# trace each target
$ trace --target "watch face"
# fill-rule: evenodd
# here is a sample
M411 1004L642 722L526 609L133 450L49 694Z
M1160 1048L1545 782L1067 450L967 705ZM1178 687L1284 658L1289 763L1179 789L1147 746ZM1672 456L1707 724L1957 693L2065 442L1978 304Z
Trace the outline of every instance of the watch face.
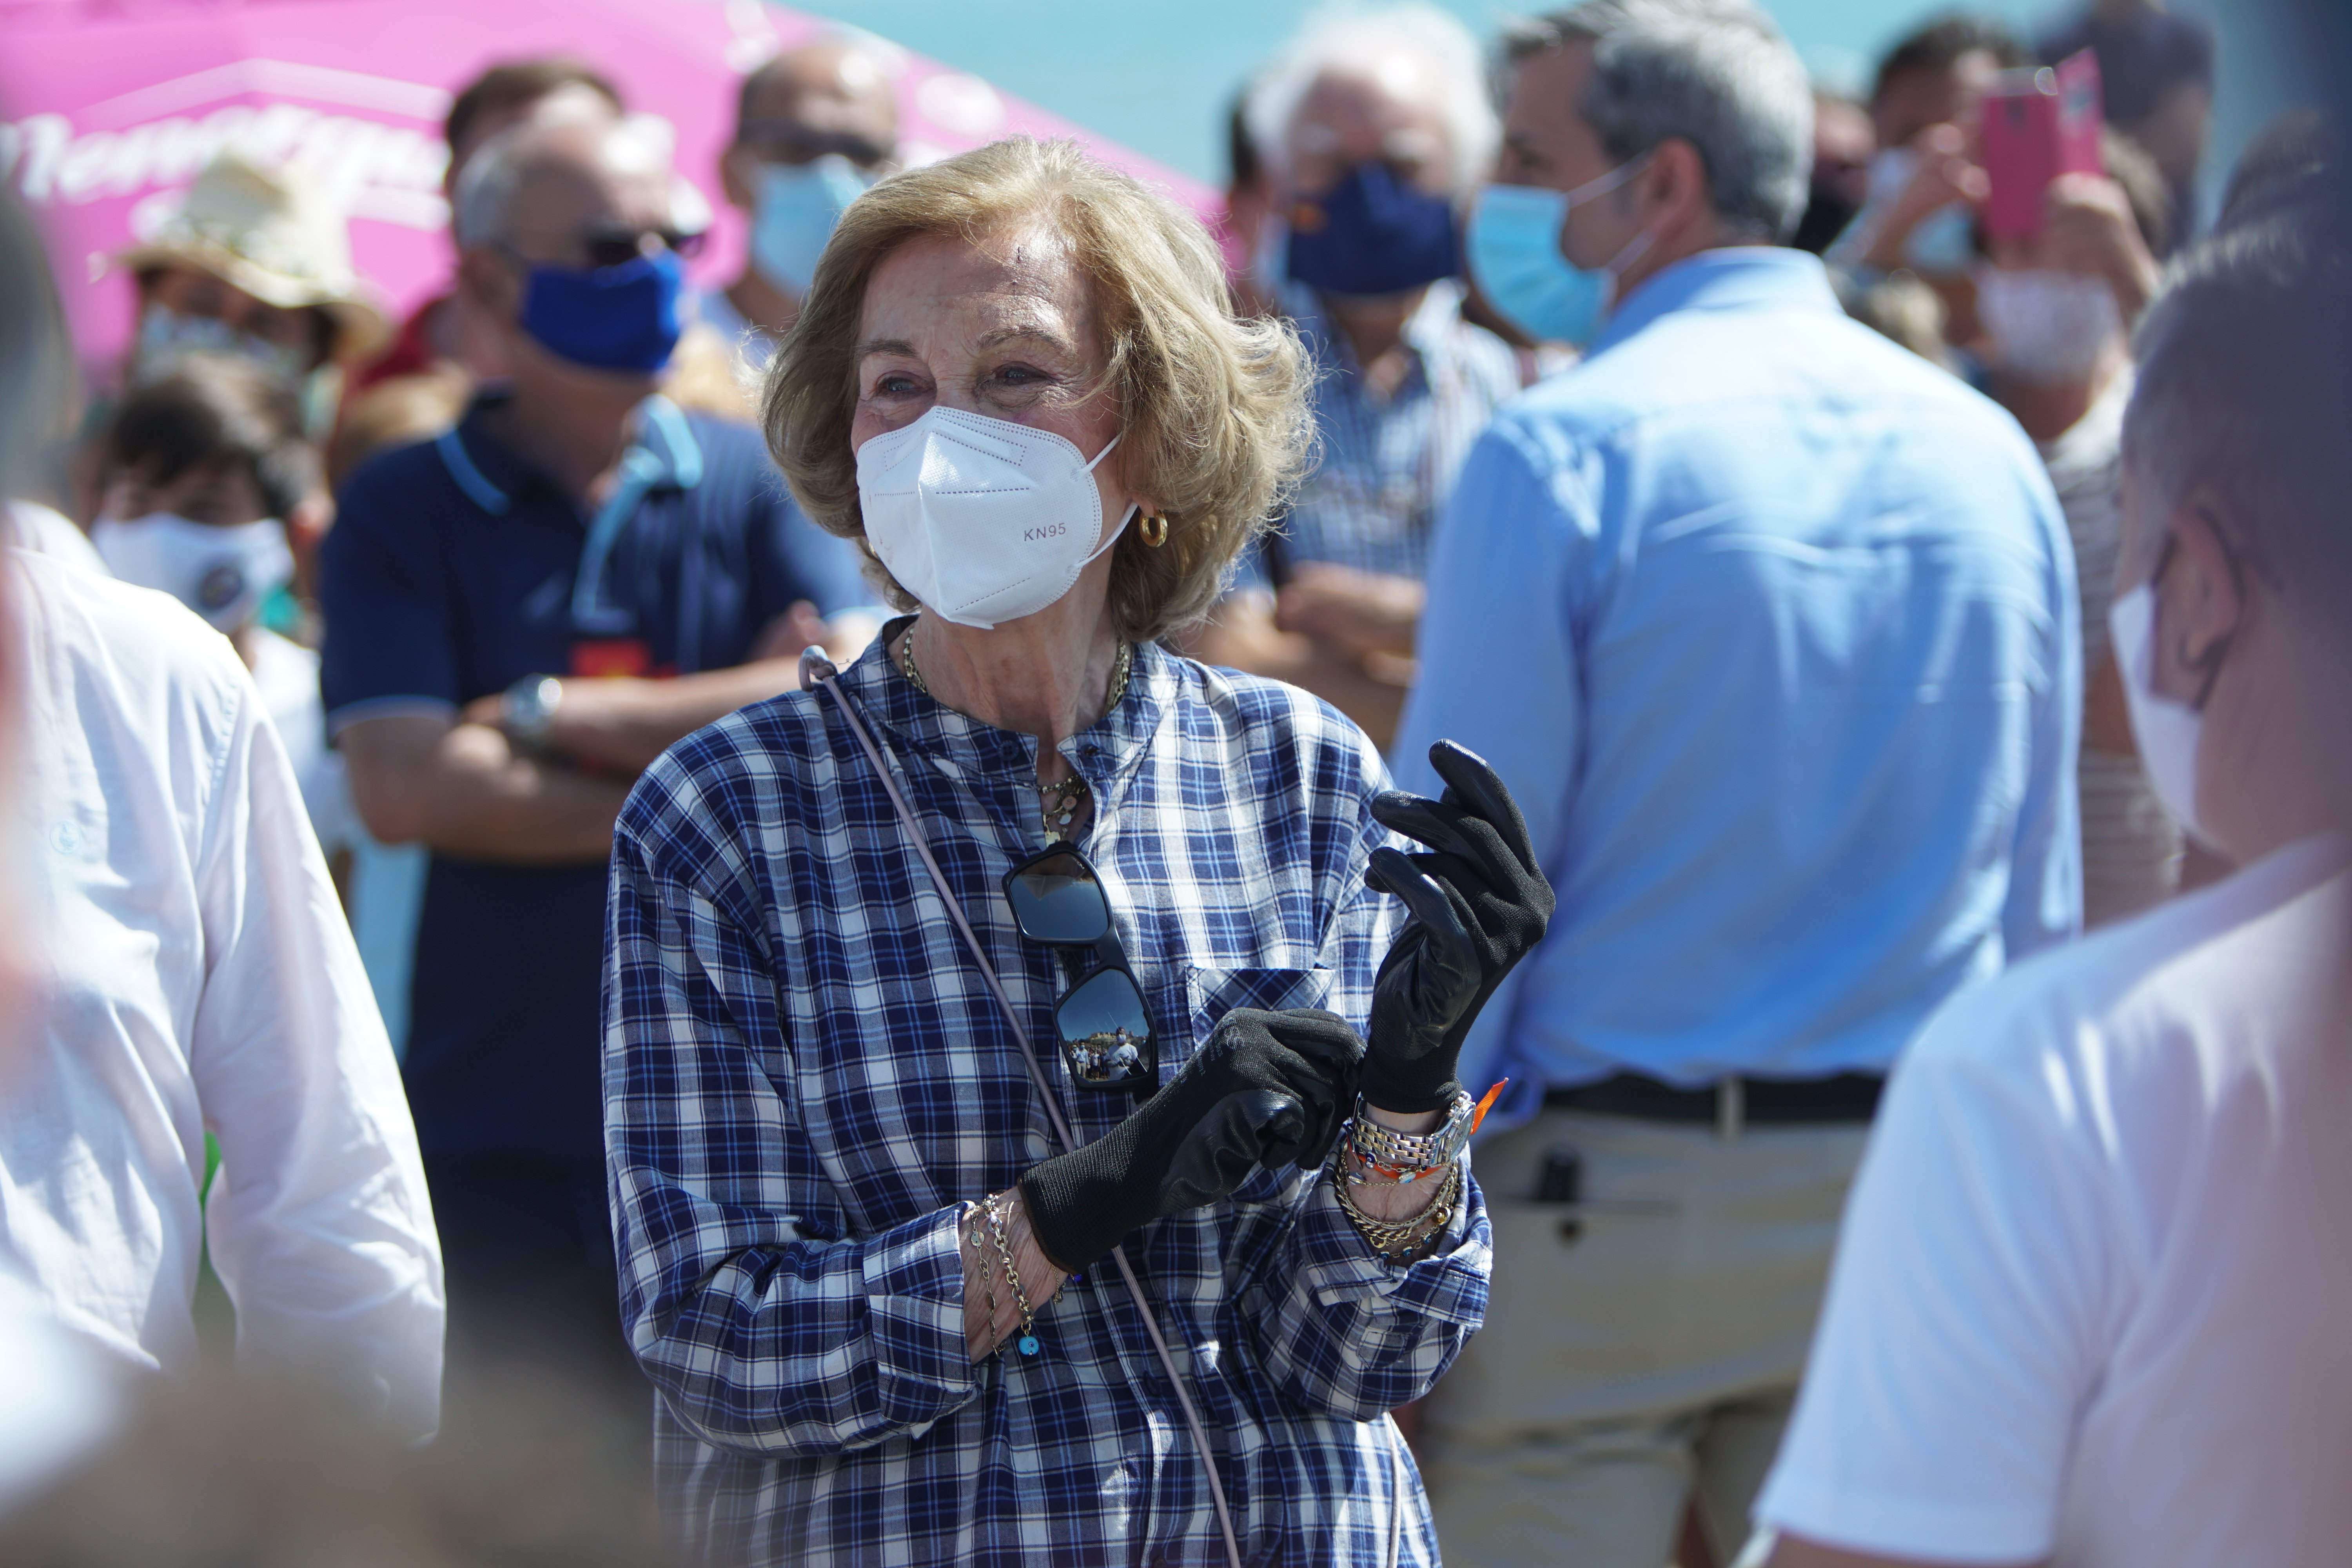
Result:
M525 677L508 689L505 704L505 729L520 739L530 742L544 734L561 694L560 679L552 676Z

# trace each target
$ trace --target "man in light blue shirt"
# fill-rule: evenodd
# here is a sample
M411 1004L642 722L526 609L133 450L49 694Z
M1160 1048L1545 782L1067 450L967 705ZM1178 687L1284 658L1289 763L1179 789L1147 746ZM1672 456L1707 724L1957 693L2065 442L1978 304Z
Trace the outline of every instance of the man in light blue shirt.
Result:
M2079 861L2073 780L2081 689L2073 564L2062 518L2033 447L2007 415L1956 380L1843 317L1816 258L1774 247L1802 206L1811 128L1805 75L1768 20L1736 0L1600 0L1545 22L1516 42L1500 180L1473 214L1469 253L1490 299L1539 336L1591 339L1588 360L1507 405L1467 459L1434 546L1422 671L1398 747L1404 787L1433 788L1423 757L1441 735L1490 758L1519 800L1559 904L1545 942L1488 1005L1462 1060L1465 1083L1512 1077L1508 1130L1477 1155L1499 1252L1487 1325L1428 1405L1431 1486L1447 1562L1656 1567L1694 1494L1718 1563L1736 1552L1801 1367L1843 1200L1885 1072L1941 1001L2079 924Z

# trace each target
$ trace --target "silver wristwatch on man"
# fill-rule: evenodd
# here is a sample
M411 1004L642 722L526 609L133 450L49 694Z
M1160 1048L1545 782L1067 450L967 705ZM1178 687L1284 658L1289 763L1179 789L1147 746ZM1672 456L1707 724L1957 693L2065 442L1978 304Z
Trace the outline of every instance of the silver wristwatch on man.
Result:
M501 706L500 727L516 745L530 752L544 751L554 715L562 699L562 682L560 677L536 672L520 679L504 691Z

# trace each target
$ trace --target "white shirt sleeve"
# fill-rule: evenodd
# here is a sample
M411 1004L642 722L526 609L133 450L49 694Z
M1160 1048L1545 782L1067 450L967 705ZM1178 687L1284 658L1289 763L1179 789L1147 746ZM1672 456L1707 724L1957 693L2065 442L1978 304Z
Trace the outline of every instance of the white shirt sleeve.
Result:
M237 1310L238 1361L282 1369L339 1394L400 1436L423 1439L437 1427L445 1311L441 1260L413 1124L387 1037L282 744L248 681L221 762L221 776L195 867L207 967L190 1040L190 1064L205 1121L224 1152L206 1209L212 1258Z
M2037 1561L2051 1552L2076 1415L2102 1362L2116 1278L2114 1229L2100 1219L2107 1184L2089 1113L2058 1035L1980 991L1948 1009L1897 1068L1846 1213L1829 1292L1795 1415L1756 1513L1763 1525L1843 1549L1961 1564ZM2029 1032L2049 1039L2040 1050L2018 1043Z

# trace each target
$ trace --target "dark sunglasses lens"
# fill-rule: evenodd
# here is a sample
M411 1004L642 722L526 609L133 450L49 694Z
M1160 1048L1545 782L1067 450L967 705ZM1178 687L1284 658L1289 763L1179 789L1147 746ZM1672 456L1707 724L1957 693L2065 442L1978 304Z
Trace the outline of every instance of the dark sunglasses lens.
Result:
M812 131L794 122L760 120L742 121L739 127L739 142L766 161L802 164L829 153L840 153L862 169L870 170L888 157L891 149L865 136L850 132L824 132Z
M1023 869L1010 883L1009 893L1018 928L1027 940L1058 945L1087 945L1098 941L1109 927L1109 913L1104 891L1086 861L1076 854L1065 852L1047 857Z
M690 258L701 252L707 238L707 232L647 231L642 234L610 231L589 236L584 245L593 267L604 268L626 265L648 254L646 239L650 237L682 258Z
M1119 970L1102 970L1084 981L1063 1000L1056 1012L1066 1058L1074 1080L1084 1088L1118 1089L1154 1079L1156 1071L1150 1021L1141 996L1130 977Z

